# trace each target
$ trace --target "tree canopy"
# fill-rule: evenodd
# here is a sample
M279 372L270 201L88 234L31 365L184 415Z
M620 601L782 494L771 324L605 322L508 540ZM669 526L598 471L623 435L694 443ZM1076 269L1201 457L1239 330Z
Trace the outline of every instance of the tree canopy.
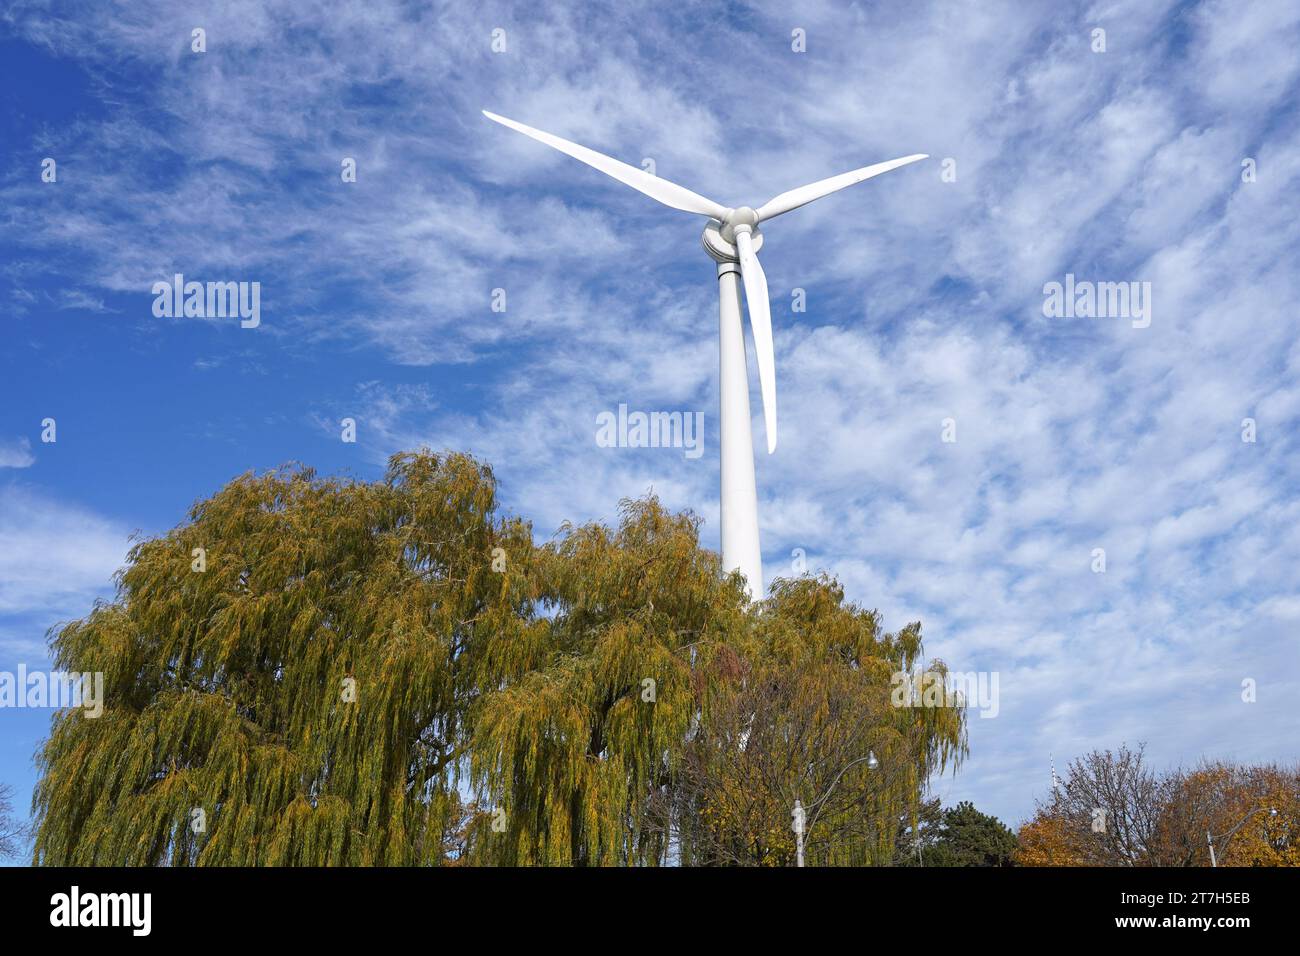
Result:
M963 801L952 807L942 808L937 797L922 805L919 830L900 835L895 851L895 864L905 866L996 867L1012 865L1017 849L1017 839L1014 833L996 817L981 812L968 801Z
M324 865L784 863L790 859L792 799L814 800L835 783L807 837L821 863L888 861L900 814L915 813L930 775L956 765L965 752L965 713L957 699L941 707L890 707L890 674L924 667L919 623L886 634L876 613L852 605L830 577L776 581L765 601L748 603L739 574L723 574L718 556L699 545L699 518L667 512L653 496L622 503L617 525L569 525L539 546L527 521L501 513L491 469L466 455L423 452L395 455L380 482L341 481L300 466L241 476L192 508L187 521L161 537L136 542L117 578L117 596L50 634L58 667L105 676L104 713L97 719L62 711L37 759L35 861L55 865ZM879 770L844 766L865 748L879 755Z
M1207 834L1214 834L1218 866L1300 866L1300 768L1271 765L1246 766L1224 761L1205 761L1189 771L1179 768L1158 774L1145 765L1143 748L1120 747L1119 751L1094 751L1074 761L1049 798L1039 803L1035 817L1020 829L1017 863L1032 866L1088 865L1093 866L1206 866L1210 864Z

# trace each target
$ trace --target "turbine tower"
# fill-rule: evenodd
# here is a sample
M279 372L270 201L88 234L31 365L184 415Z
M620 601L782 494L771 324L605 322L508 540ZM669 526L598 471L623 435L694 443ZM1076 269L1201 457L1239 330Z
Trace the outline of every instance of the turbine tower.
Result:
M720 496L722 560L725 570L739 570L745 577L750 598L763 595L763 584L747 368L738 292L743 284L758 368L768 454L776 448L776 392L773 341L767 281L756 254L764 241L758 225L856 183L925 158L928 154L915 154L861 168L779 194L756 209L748 206L726 207L671 182L567 140L484 110L484 116L568 155L670 207L709 217L702 236L704 248L717 265L719 292L721 483Z

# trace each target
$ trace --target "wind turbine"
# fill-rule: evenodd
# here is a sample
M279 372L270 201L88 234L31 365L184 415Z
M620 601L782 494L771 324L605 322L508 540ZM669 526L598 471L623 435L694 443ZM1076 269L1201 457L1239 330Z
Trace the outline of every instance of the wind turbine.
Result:
M721 529L723 568L743 572L751 598L763 588L746 359L739 302L738 274L744 287L759 374L768 452L773 453L776 446L776 401L775 368L767 279L756 255L763 242L759 224L861 181L929 157L919 153L864 167L782 193L758 207L726 207L671 182L567 140L485 110L484 116L568 155L670 207L709 217L702 236L704 249L716 263L719 286L720 343Z

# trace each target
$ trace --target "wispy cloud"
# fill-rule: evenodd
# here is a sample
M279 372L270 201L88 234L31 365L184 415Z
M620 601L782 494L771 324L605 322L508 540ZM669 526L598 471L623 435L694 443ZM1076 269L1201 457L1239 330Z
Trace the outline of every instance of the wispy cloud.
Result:
M0 486L0 615L36 614L77 615L84 613L94 596L112 591L112 575L122 564L127 550L129 531L92 512L15 485Z
M32 453L30 440L24 437L11 440L0 439L0 468L12 468L17 469L26 468L34 464L36 459Z

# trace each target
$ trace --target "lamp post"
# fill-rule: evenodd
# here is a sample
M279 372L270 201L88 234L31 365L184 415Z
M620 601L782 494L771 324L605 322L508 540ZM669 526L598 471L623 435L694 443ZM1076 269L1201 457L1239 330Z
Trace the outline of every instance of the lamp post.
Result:
M1211 832L1207 830L1207 841L1212 868L1217 868L1217 860L1215 850L1215 839L1222 841L1220 845L1225 848L1228 841L1250 820L1257 814L1266 810L1272 816L1277 816L1276 808L1268 808L1260 807L1250 812L1230 830L1216 838Z
M800 801L796 799L793 812L793 828L796 834L797 862L797 867L804 868L804 845L805 815L804 809Z
M848 769L857 764L865 762L869 771L877 770L880 763L872 750L866 756L855 759L844 766L821 797L809 806L814 812L811 820L806 821L806 812L800 800L796 799L792 813L793 821L792 827L796 835L796 867L805 867L804 846L804 835L816 820L825 801L830 797L838 783Z

